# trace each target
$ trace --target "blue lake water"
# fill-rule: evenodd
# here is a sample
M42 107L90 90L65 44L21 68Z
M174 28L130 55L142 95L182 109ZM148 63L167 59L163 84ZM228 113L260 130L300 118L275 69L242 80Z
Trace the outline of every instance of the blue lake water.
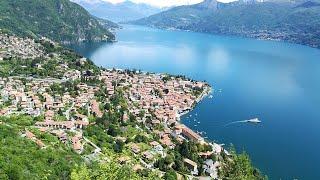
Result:
M193 129L206 132L209 139L229 145L231 142L240 151L245 150L251 157L254 164L271 179L300 179L313 180L320 179L320 50L299 45L279 42L264 41L187 32L168 31L136 26L126 26L117 32L118 42L113 44L103 43L90 43L72 46L79 53L93 60L98 66L137 69L155 72L164 72L174 74L182 74L197 80L205 80L214 87L213 99L206 98L191 112L192 118L183 117L182 121ZM256 125L241 123L224 126L230 122L249 119L256 117L261 120L262 124ZM193 121L196 116L197 122Z

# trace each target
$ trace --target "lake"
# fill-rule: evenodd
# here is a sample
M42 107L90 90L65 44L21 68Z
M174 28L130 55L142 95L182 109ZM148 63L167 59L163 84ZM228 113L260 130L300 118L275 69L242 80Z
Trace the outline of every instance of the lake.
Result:
M70 46L81 54L93 60L97 65L109 68L122 68L139 69L144 71L161 72L185 75L196 80L205 80L214 87L213 98L206 98L191 112L181 120L196 131L204 131L208 139L228 145L233 144L238 151L246 151L250 156L255 166L272 179L300 179L313 180L320 179L320 157L319 153L320 147L320 50L304 46L287 43L221 36L217 36L198 33L160 30L145 27L125 25L122 29L117 32L118 43L89 43ZM263 123L257 125L242 123L227 124L231 122L250 119L258 117Z

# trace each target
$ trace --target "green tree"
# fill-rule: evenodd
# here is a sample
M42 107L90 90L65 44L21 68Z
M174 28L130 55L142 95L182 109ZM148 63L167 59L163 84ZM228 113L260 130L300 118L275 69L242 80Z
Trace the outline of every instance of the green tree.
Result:
M88 168L84 165L80 165L82 166L78 166L72 170L71 175L71 180L90 180L90 172Z
M267 177L262 175L257 169L253 167L250 159L248 155L244 152L240 154L236 154L236 152L233 147L230 152L232 160L228 157L224 158L224 162L225 164L222 169L223 170L220 170L219 174L222 179L247 180L263 180L268 179Z
M165 174L163 178L166 180L177 180L177 175L175 171L171 169L169 170L165 173Z

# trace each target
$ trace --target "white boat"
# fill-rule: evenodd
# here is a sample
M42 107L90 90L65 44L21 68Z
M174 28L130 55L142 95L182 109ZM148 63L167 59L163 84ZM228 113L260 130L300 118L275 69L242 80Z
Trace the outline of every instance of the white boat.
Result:
M262 122L257 118L252 119L246 120L246 122L250 123L254 123L257 124Z

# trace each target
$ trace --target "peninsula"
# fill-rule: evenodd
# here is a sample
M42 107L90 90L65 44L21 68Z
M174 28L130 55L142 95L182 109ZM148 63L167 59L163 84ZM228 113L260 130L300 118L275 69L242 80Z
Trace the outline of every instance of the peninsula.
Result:
M211 89L210 85L206 83L189 79L183 76L149 73L133 70L109 69L97 67L90 60L62 47L58 44L46 38L35 40L28 38L21 38L2 33L0 37L0 138L9 140L0 142L1 152L8 152L5 157L13 157L7 161L0 163L0 177L11 179L16 177L23 178L37 177L82 179L86 176L90 179L103 179L115 177L122 179L175 179L184 177L188 179L204 177L216 179L231 178L239 176L250 179L264 179L257 169L252 167L248 158L245 154L238 155L232 150L228 152L218 144L206 141L198 134L179 122L180 116L193 108ZM35 169L41 164L40 170L27 172L23 171L18 172L9 164L25 164L18 167L25 169ZM29 162L34 156L38 156L38 163L34 164ZM24 146L13 147L15 144L24 144ZM12 147L15 151L6 151ZM16 159L16 150L20 158ZM49 156L55 156L56 161ZM54 164L60 164L58 169ZM0 152L0 159L4 156ZM66 156L69 161L63 160ZM250 166L241 166L248 163Z

